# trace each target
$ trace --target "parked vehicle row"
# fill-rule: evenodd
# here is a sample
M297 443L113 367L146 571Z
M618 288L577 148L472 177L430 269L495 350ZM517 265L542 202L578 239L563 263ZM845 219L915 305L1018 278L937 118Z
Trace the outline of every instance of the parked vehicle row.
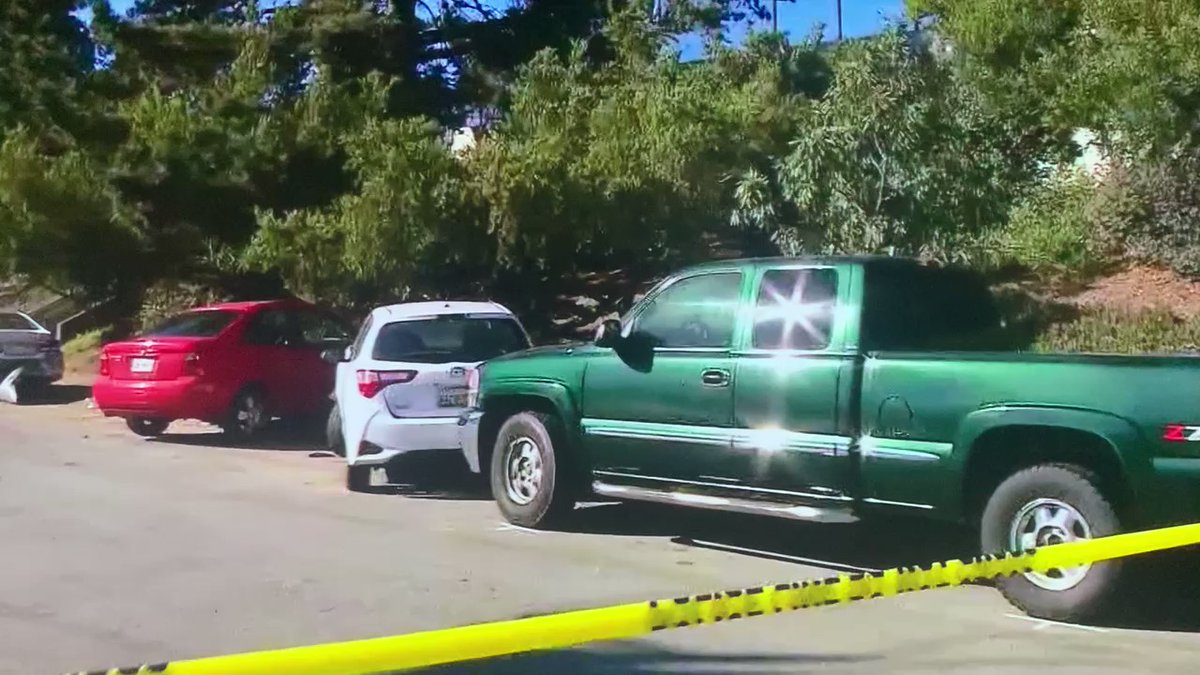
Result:
M426 302L377 307L354 332L334 315L297 301L222 304L185 312L135 340L105 346L94 398L104 414L124 417L139 435L161 434L171 420L187 417L215 422L237 437L252 436L271 418L327 413L328 444L345 457L348 489L369 487L372 470L418 449L461 452L470 470L487 478L502 515L518 526L548 527L590 495L833 523L897 514L965 524L977 530L982 551L1019 550L1189 519L1200 513L1200 395L1192 392L1200 363L1193 358L1015 354L989 344L1004 329L987 285L974 273L887 257L828 257L723 261L686 269L660 282L619 321L605 321L592 342L536 347L512 311L496 303ZM998 580L1005 598L1033 616L1061 620L1091 619L1112 605L1125 567L1119 561Z
M527 332L511 311L493 302L418 302L379 307L370 313L357 331L333 314L298 299L217 304L180 313L132 340L110 343L103 348L92 398L105 416L123 418L133 432L146 437L160 436L174 420L193 419L221 426L226 434L242 441L256 437L273 418L322 417L331 448L347 459L346 486L357 491L369 487L372 469L384 466L403 453L421 450L460 451L458 419L467 406L468 374L484 360L532 346Z

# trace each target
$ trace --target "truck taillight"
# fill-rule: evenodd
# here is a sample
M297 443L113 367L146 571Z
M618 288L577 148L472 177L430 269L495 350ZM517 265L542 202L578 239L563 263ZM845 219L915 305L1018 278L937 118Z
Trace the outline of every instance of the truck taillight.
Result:
M468 371L467 378L467 397L466 408L476 408L478 405L480 377L480 373L478 368L473 368Z
M394 384L403 384L412 381L418 373L412 370L386 371L358 370L356 374L358 389L362 396L369 399L374 397L385 388Z
M199 353L190 353L184 358L183 373L186 375L199 376L203 375L203 370L201 366L201 361Z
M110 375L110 358L108 354L102 351L99 358L99 375L106 376Z

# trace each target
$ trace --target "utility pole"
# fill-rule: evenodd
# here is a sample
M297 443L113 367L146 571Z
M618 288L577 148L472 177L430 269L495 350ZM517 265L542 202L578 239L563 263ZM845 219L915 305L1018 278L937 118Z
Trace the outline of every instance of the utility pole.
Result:
M771 12L772 20L773 32L778 33L777 6L777 0L772 0L772 8Z
M843 38L842 11L842 0L836 0L837 24L837 38L838 42L841 42Z

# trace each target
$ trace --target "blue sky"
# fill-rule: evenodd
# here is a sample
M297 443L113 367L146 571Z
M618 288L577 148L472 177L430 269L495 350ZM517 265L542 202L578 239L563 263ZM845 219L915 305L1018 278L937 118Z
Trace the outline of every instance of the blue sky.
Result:
M778 0L779 28L796 40L806 37L814 23L821 22L826 25L826 37L831 39L836 36L836 12L837 0ZM903 12L903 0L842 0L843 32L845 37L855 37L877 32L883 27L885 19L897 17ZM121 15L133 4L133 0L110 0L114 10ZM681 44L686 56L697 47L693 40ZM512 0L491 0L490 4L497 6L508 6ZM733 38L741 36L739 31Z

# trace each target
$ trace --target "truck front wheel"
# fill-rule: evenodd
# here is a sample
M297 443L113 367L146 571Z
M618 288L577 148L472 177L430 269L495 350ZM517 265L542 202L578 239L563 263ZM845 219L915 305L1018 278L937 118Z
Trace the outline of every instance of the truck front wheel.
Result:
M1100 490L1098 478L1085 468L1064 464L1041 464L1018 471L1002 482L991 495L984 510L981 525L981 543L985 553L1014 552L1063 542L1107 536L1121 531L1116 511ZM997 586L1007 600L1030 616L1065 622L1083 622L1100 617L1116 593L1121 569L1121 561L1109 561L1068 569L1033 572L997 579Z
M574 508L575 499L564 453L565 447L557 418L540 412L525 411L509 417L499 430L492 455L490 471L493 496L506 520L516 525L533 528L543 528Z

